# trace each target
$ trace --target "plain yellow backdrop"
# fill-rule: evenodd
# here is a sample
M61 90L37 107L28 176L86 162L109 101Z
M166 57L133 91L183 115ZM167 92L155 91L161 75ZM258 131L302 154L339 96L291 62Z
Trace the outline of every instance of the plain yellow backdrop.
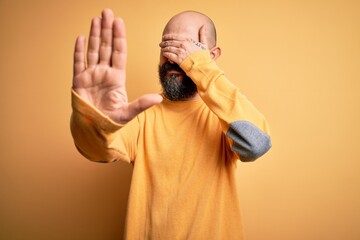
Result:
M87 35L91 18L99 14L103 8L109 7L125 19L129 47L127 83L130 99L146 93L159 91L157 70L161 32L168 19L177 12L190 9L204 12L212 18L216 24L223 53L218 62L228 77L266 115L271 127L273 146L269 153L254 163L240 163L239 168L244 230L248 240L272 239L277 240L360 239L360 22L360 2L355 0L305 1L278 0L166 1L161 0L101 1L86 0L42 1L0 0L0 207L0 239L121 239L132 167L123 163L97 164L86 160L75 150L69 130L71 81L72 77L72 53L75 38L81 34Z

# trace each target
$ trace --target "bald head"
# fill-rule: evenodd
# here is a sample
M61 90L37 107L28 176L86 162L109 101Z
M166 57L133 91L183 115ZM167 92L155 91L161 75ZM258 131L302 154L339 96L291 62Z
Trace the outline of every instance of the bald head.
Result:
M199 41L199 32L201 27L205 27L206 33L206 37L209 47L210 48L215 47L217 42L216 29L214 24L212 20L206 15L199 12L193 11L184 11L172 17L165 27L163 33L163 34L181 34Z

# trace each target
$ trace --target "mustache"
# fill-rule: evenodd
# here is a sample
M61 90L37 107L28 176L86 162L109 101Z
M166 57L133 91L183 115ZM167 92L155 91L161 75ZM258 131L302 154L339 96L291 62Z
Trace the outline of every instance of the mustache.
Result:
M197 87L190 77L188 77L184 71L180 67L177 63L173 64L169 62L166 62L162 65L159 64L158 69L160 82L163 89L163 93L165 97L173 101L179 101L186 100L194 96L197 91ZM169 74L170 71L175 71L178 73L173 74Z
M167 72L172 70L184 73L183 71L178 64L174 63L173 64L169 62L165 62L159 69L160 73L162 74L166 74Z

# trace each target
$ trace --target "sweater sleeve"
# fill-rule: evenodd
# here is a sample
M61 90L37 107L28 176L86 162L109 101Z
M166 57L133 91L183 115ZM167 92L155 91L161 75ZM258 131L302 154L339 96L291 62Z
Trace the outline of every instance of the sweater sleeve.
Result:
M71 132L74 140L75 146L82 155L90 160L98 162L111 162L121 160L129 163L134 159L135 149L135 140L138 126L136 122L136 118L125 125L119 124L115 122L84 100L74 91L72 91L72 108L73 110L70 123Z
M264 117L244 95L240 92L238 88L227 79L222 71L211 57L208 50L202 50L194 53L188 56L180 65L181 67L197 86L199 94L205 103L219 119L222 125L224 132L228 138L232 149L239 156L241 161L253 161L267 152L271 147L271 143L268 124Z

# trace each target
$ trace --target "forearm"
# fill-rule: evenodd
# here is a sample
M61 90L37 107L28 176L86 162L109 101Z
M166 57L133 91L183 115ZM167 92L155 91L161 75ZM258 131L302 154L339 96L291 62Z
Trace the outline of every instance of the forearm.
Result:
M264 117L245 96L241 93L237 87L228 80L207 51L202 51L191 55L182 62L181 66L184 70L193 80L197 86L200 96L207 105L219 118L223 126L224 133L230 138L233 151L239 154L242 161L250 161L254 160L262 155L271 147L268 124Z

